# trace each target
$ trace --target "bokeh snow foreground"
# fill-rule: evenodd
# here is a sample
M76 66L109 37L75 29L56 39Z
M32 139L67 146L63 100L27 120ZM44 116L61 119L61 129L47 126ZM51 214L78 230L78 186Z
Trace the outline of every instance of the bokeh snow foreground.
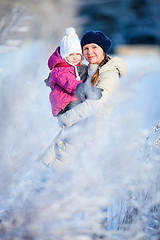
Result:
M90 121L81 127L73 129L74 138L73 147L68 157L64 161L59 168L50 168L39 161L39 157L52 141L59 131L56 119L52 117L48 98L49 90L43 82L48 73L45 69L42 75L46 58L45 53L41 50L45 47L42 42L37 43L22 49L9 53L0 56L3 61L1 76L2 80L0 84L1 97L0 106L1 116L0 129L1 133L0 144L1 148L0 155L0 204L1 208L0 239L33 239L46 240L50 239L73 240L99 239L120 240L143 240L158 239L160 226L160 191L159 180L160 164L159 160L160 150L160 126L158 121L160 116L159 101L159 57L155 56L147 58L142 56L123 56L129 67L129 72L126 78L121 79L121 91L117 97L118 101L111 115L100 125L95 125L94 121ZM5 61L15 64L14 70L6 67ZM33 61L32 55L39 56Z

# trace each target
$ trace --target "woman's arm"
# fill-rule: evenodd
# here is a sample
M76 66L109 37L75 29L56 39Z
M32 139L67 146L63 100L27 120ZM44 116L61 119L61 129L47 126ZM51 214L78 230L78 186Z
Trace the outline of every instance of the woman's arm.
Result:
M105 110L105 106L110 107L106 104L109 103L109 100L112 96L115 90L118 88L119 84L119 76L117 72L113 71L108 71L101 74L98 82L97 87L103 89L102 96L99 100L95 100L87 99L82 103L79 104L70 110L60 116L59 117L59 121L60 125L70 126L93 115L96 114L100 114L100 112Z

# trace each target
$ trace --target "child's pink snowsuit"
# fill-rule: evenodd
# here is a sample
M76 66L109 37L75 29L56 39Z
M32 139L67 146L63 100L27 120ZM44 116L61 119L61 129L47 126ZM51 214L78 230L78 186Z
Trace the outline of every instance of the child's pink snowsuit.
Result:
M77 81L76 76L76 71L74 66L70 65L65 60L61 58L59 51L59 46L54 53L51 56L48 61L48 65L50 69L51 71L52 69L51 75L49 81L49 86L50 86L52 90L49 96L50 102L51 102L52 112L53 116L56 117L59 112L64 109L67 105L73 101L78 101L78 98L75 93L77 85L83 81L81 80Z

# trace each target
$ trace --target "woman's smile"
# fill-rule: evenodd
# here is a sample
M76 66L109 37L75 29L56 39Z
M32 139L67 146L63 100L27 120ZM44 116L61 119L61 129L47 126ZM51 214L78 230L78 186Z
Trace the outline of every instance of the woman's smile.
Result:
M105 55L104 56L104 52L102 48L96 44L91 44L93 43L89 44L88 44L83 47L83 52L84 56L88 62L94 64L98 64L103 60Z

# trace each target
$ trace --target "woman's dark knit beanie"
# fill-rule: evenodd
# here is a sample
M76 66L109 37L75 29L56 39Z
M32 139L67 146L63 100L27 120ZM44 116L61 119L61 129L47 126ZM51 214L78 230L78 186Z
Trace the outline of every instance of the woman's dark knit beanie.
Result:
M99 31L89 31L87 32L86 32L83 36L81 40L81 45L83 50L83 47L87 44L94 43L101 47L103 49L106 54L110 48L112 44L112 42L103 32Z

